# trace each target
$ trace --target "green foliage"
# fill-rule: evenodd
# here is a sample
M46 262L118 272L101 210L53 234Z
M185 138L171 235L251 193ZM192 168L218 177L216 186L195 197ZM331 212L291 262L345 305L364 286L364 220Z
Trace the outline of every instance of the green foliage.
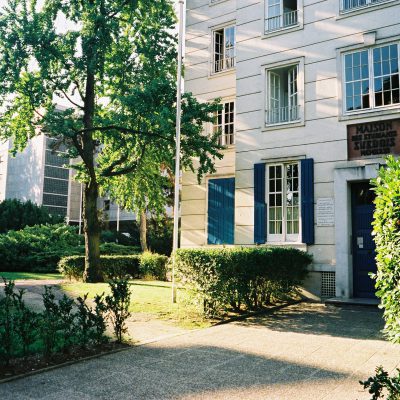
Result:
M0 203L0 233L4 233L10 230L20 230L28 226L47 224L58 224L63 222L63 217L50 215L48 211L43 207L37 205L30 201L25 202L15 199L6 199Z
M156 254L149 252L144 252L140 257L140 263L139 268L140 272L140 276L149 279L166 280L167 276L167 267L168 257L163 255Z
M10 231L6 234L0 234L0 253L2 257L2 261L0 265L0 271L21 271L44 272L54 272L60 258L66 255L77 254L82 253L83 249L78 249L82 239L76 232L76 227L68 226L64 224L56 225L41 225L30 227L26 227L19 231Z
M10 360L15 350L16 345L15 340L15 330L14 305L14 291L15 285L13 281L8 281L3 278L4 284L4 298L0 298L0 355L1 359L5 360L5 364L9 365Z
M116 278L122 278L126 276L137 277L139 274L140 255L111 255L109 256L100 256L100 269L104 279L105 280ZM82 280L85 263L84 256L78 255L80 256L68 256L61 259L58 265L59 272L65 277L69 279Z
M105 281L117 278L121 279L127 276L132 278L143 277L154 277L161 280L165 280L166 276L168 257L152 253L144 253L146 254L110 255L105 255L100 257L100 269ZM84 268L84 256L78 255L76 256L68 256L61 259L58 265L59 272L67 279L82 280Z
M127 246L115 243L102 243L100 246L100 253L104 255L126 255L139 254L141 251L140 247L136 246Z
M129 310L130 300L131 294L129 281L126 279L121 279L117 280L111 280L109 283L111 291L111 294L106 296L105 301L107 308L114 330L114 332L118 342L121 343L123 338L123 334L127 332L126 321L131 314Z
M61 299L57 300L51 287L45 286L45 291L42 295L44 310L40 313L29 310L24 301L25 290L16 291L14 282L4 280L4 295L0 297L0 363L9 366L12 359L28 355L33 352L42 352L47 359L60 351L69 352L78 346L87 348L99 345L109 340L105 335L108 319L111 323L118 341L122 342L122 336L126 331L126 320L129 316L130 293L128 280L118 280L110 282L111 294L106 297L102 294L94 297L94 306L88 305L87 294L78 298L76 302L65 295Z
M29 139L42 132L66 145L65 157L79 158L83 161L72 166L78 172L77 179L85 183L85 207L89 220L85 219L86 240L93 245L87 246L92 266L88 262L86 274L89 279L97 279L98 243L99 222L97 216L96 202L100 187L128 209L150 210L157 213L165 207L165 174L172 170L175 152L176 98L176 36L173 32L176 21L172 0L99 1L55 0L11 0L0 14L0 107L3 111L0 121L0 139L12 139L15 152L23 150ZM191 94L185 93L182 104L182 134L181 145L182 167L197 172L199 178L214 171L215 160L222 157L217 133L210 137L202 134L204 123L212 122L214 113L220 108L217 101L210 103L199 103ZM56 21L61 19L65 22L61 28ZM61 102L65 104L63 110L56 105Z
M400 233L400 160L395 160L393 156L389 156L386 160L386 167L381 167L377 178L372 181L376 195L373 228L374 239L376 244L376 249L377 273L374 277L376 281L377 296L381 299L381 306L384 310L385 328L385 333L390 340L400 344Z
M176 265L177 275L184 285L191 290L197 300L203 303L205 315L216 315L230 307L239 310L243 306L248 309L254 309L262 306L273 300L286 299L294 293L307 274L307 267L313 259L309 254L293 248L272 248L258 247L256 248L212 249L208 250L198 249L179 249L176 254Z
M382 366L376 367L376 372L375 376L369 378L365 381L358 382L363 385L364 389L369 389L368 391L372 396L371 400L376 400L385 398L386 393L387 395L386 400L400 400L400 369L397 369L397 375L390 377L388 373L384 370Z

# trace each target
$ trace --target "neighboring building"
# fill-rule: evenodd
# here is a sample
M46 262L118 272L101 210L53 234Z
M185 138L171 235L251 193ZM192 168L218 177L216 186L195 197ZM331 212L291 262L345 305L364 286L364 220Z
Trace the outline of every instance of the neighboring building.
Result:
M373 193L369 189L369 179L375 177L386 153L400 154L400 109L399 88L400 2L396 0L381 1L365 0L265 0L261 1L217 0L188 0L186 22L186 58L185 89L206 102L220 97L224 106L216 118L214 129L222 130L221 142L227 146L224 158L217 162L217 172L198 185L194 173L185 172L183 176L182 205L182 247L230 245L245 246L262 245L293 246L311 253L315 259L305 286L317 297L374 297L373 283L367 274L376 269L371 231Z
M6 141L0 145L0 201L13 198L23 201L30 200L35 203L46 207L51 214L67 216L69 176L70 172L69 169L63 166L70 162L67 158L59 156L59 151L52 148L53 139L49 138L42 134L31 139L23 152L19 153L14 157L9 153L13 145L10 140Z
M81 184L73 179L74 172L65 166L69 165L70 160L62 155L62 149L53 146L55 140L42 134L31 139L23 152L17 153L15 157L11 155L12 143L8 140L0 144L0 201L14 198L23 201L30 200L35 203L46 207L51 214L64 216L69 223L78 224L82 216L80 212L81 202ZM103 216L111 228L116 229L117 221L129 223L135 220L135 214L124 211L118 211L117 205L104 198L98 198L98 209L103 211Z

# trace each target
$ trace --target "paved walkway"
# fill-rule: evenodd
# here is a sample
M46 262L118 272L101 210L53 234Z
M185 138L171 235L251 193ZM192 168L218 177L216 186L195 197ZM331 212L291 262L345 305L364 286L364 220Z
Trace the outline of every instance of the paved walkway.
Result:
M375 366L382 365L391 372L400 363L400 346L392 345L382 340L378 331L382 328L381 314L378 310L357 308L341 309L314 304L304 304L289 307L269 316L255 317L245 321L218 326L173 337L118 353L0 385L0 400L53 399L83 400L104 399L186 399L218 399L317 400L362 400L371 398L358 383L358 379L365 379L373 373Z

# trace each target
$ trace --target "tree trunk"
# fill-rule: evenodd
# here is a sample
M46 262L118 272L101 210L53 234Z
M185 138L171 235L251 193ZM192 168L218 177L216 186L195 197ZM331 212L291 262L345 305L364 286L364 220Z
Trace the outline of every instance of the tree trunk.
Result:
M83 282L100 282L104 280L100 269L100 234L101 230L98 218L97 208L98 188L97 182L91 182L86 185L84 193L84 201L83 214L84 224L85 246L85 269L83 277Z
M140 239L141 247L143 252L148 251L147 238L147 216L145 211L141 211L140 213L139 220Z

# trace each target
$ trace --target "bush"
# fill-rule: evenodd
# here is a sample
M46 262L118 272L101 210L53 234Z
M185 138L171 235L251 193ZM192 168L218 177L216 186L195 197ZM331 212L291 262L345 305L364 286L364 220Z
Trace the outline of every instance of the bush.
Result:
M0 271L24 271L47 272L52 272L56 271L58 261L65 255L78 254L82 251L79 246L83 238L76 233L76 227L69 226L62 224L56 225L39 225L31 227L26 227L19 231L10 231L6 234L0 234L0 253L2 258L0 266Z
M140 247L134 246L127 246L115 243L103 243L101 244L100 245L100 253L104 255L124 255L139 254L141 251Z
M165 280L166 276L168 257L161 255L150 253L142 254L114 255L101 255L100 260L100 266L105 280L115 279L116 278L121 279L127 276L134 278L153 277L156 279ZM77 255L64 257L58 262L58 270L63 276L69 279L81 280L83 275L85 263L85 259L83 255Z
M50 215L46 208L37 205L30 201L25 202L15 199L8 199L0 202L0 233L4 233L10 230L21 230L27 226L31 226L43 224L58 224L64 221L64 217Z
M375 376L369 378L365 381L359 381L360 384L363 385L364 389L368 388L369 393L372 394L371 400L377 400L381 398L384 398L385 394L384 392L387 392L386 400L398 400L400 397L400 369L396 369L397 375L390 377L388 373L380 366L376 368L376 372Z
M126 329L125 321L129 316L130 293L128 280L119 280L110 282L111 294L104 298L104 294L95 296L93 308L87 304L87 294L78 298L76 302L64 295L60 300L56 299L51 287L45 286L45 291L42 295L44 310L39 313L28 309L24 301L24 289L16 293L14 281L4 280L4 295L0 297L0 365L4 364L8 367L13 359L33 353L42 352L47 360L60 351L71 352L77 345L86 348L96 346L109 340L105 335L107 324L107 318L111 323L118 342L122 342L122 336Z
M164 255L155 254L150 252L144 252L140 257L140 262L139 266L140 276L144 278L150 279L152 278L160 280L166 280L167 276L167 267L168 257Z
M400 160L395 160L392 155L386 158L387 167L380 168L377 179L371 180L376 194L375 205L374 222L373 223L376 247L377 274L374 276L376 280L377 295L381 300L381 306L384 310L385 328L385 333L390 340L400 344L400 242Z
M134 278L139 277L139 269L140 255L112 255L108 256L102 255L100 258L100 267L102 271L104 280L108 280L116 278L123 278L128 275ZM69 279L81 280L83 275L85 263L85 257L81 255L76 256L69 256L62 258L58 264L58 270L63 276Z
M307 274L307 267L313 259L309 254L293 248L258 248L212 249L208 250L198 249L179 249L176 254L176 264L177 276L192 292L197 300L203 302L205 315L216 315L228 308L232 308L238 310L244 307L248 309L255 309L273 300L286 299L294 293Z
M114 332L118 342L121 343L122 341L123 334L127 332L126 320L128 319L131 314L129 311L130 300L131 294L129 281L126 279L120 279L118 280L110 280L109 285L111 290L111 294L106 296L105 301L109 316L113 326Z

